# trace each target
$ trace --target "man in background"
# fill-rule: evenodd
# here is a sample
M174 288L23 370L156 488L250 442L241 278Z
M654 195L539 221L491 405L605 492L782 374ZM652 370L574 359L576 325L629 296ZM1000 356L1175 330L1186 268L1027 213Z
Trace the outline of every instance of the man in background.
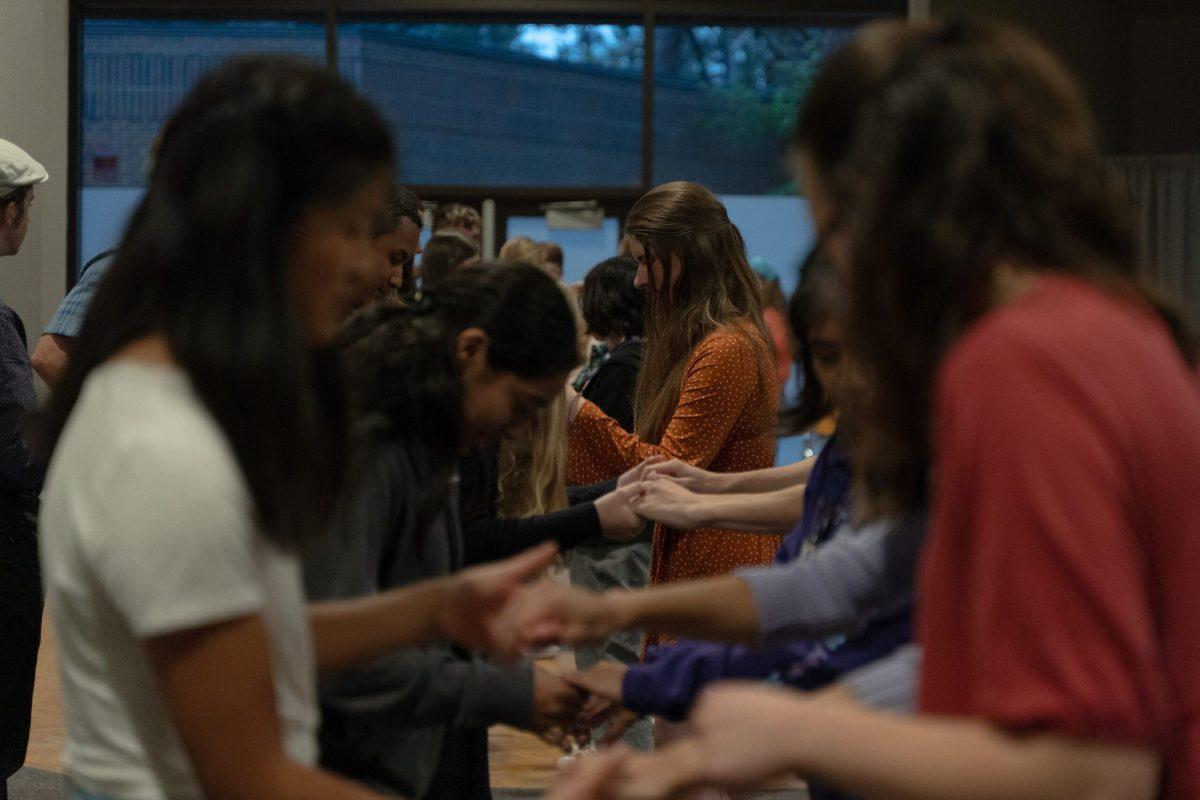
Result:
M62 301L39 339L32 356L32 368L51 389L55 389L65 373L75 346L86 313L96 289L111 263L117 249L111 248L96 255L85 264L76 284Z
M33 461L22 434L22 421L35 404L33 377L24 326L18 314L0 299L0 800L7 800L7 779L24 764L29 734L35 669L40 639L42 596L36 535L37 503L43 476ZM12 142L0 139L0 257L17 255L28 231L35 186L49 179L44 167Z
M436 235L442 233L458 233L473 242L477 251L481 251L482 224L480 214L472 207L459 203L449 203L438 206L434 212L432 223L432 233Z
M421 253L420 236L423 226L423 212L421 200L412 190L396 185L389 193L385 213L378 222L374 231L376 247L380 260L382 275L386 275L377 291L376 302L403 302L403 298L410 296L415 288L414 262L417 255Z

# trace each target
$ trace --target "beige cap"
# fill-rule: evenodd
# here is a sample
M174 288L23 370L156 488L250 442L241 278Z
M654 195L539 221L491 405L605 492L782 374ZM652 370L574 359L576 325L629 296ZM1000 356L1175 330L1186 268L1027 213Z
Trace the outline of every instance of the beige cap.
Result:
M8 195L14 190L24 186L42 183L48 180L48 174L43 166L21 148L9 141L0 138L0 198Z

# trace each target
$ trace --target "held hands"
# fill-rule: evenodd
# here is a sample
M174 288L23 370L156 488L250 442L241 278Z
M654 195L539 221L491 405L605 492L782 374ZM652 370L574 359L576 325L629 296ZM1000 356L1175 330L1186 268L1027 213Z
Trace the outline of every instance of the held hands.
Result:
M720 493L728 490L729 474L715 473L677 459L668 459L660 456L648 459L632 471L642 470L636 479L644 481L668 478L684 488L696 493L705 494Z
M821 709L818 701L806 700L795 694L747 683L725 683L705 692L689 719L693 734L645 756L620 747L596 757L585 759L574 769L566 771L548 796L552 800L663 800L700 786L712 786L743 791L791 771L792 766L785 743L790 736L802 736L807 725L796 724Z
M638 485L632 484L620 488L601 497L594 503L599 519L604 538L620 542L630 542L641 534L645 527L645 520L634 510L632 503L640 489Z
M546 614L520 613L525 591L524 584L543 572L553 559L558 549L552 541L531 549L509 559L463 570L446 579L444 594L436 619L438 627L444 635L471 649L488 652L504 658L515 658L525 649L554 637L556 629L553 618Z
M616 591L599 593L546 580L521 588L518 598L503 613L502 627L522 632L529 641L546 642L551 641L573 645L596 643L614 632L628 627L628 614L623 597L629 593Z
M709 496L725 491L728 475L709 472L681 461L660 456L652 456L618 478L618 489L597 501L598 513L602 503L606 505L605 511L614 517L618 514L633 515L680 530L691 530L705 526L711 514ZM622 516L622 520L631 524L631 516ZM619 510L621 500L625 500L625 509Z
M584 671L566 676L566 680L590 696L582 711L581 722L587 726L594 727L608 721L609 725L600 744L609 745L617 743L630 726L639 719L640 715L623 707L623 680L629 666L613 661L601 661Z
M673 479L665 477L651 477L629 488L635 490L628 501L632 511L643 517L679 530L690 530L704 526L707 496L691 491Z
M686 789L700 784L699 753L689 739L658 750L652 755L639 754L624 746L617 746L599 755L581 759L562 775L545 797L549 800L658 800L678 796Z
M577 742L586 741L590 734L590 727L581 722L584 718L584 707L589 698L587 693L561 677L539 667L533 667L533 706L529 729L546 742L566 749L572 739Z

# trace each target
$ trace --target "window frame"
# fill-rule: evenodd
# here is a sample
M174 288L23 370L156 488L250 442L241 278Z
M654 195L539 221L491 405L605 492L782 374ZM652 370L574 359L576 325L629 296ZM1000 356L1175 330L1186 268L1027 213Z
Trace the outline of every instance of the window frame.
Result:
M92 18L127 18L143 20L212 19L245 19L323 22L326 35L326 65L338 69L338 25L344 21L364 22L406 19L469 24L533 19L548 24L640 24L643 28L641 171L637 187L599 187L411 185L423 200L467 202L478 206L487 198L497 203L496 226L501 233L509 216L524 214L548 201L598 200L606 213L626 212L635 200L654 186L654 33L656 25L696 25L700 24L793 26L814 25L852 26L883 17L902 17L907 14L908 0L740 0L735 4L713 0L506 0L499 11L494 0L217 0L70 0L69 17L68 209L67 288L73 287L77 280L82 180L82 101L81 60L83 21Z

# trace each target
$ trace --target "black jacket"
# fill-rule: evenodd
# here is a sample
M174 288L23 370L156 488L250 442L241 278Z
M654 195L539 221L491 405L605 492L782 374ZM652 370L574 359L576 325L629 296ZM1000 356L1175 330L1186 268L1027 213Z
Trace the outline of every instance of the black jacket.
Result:
M427 795L451 728L479 730L498 722L525 728L529 724L533 701L532 665L499 666L445 643L405 650L320 682L322 764L356 779L415 799ZM373 453L346 506L327 535L305 553L305 584L310 599L321 600L362 596L452 572L463 565L463 546L454 491L444 514L419 530L415 518L420 479L415 470L422 461L395 444L381 446ZM479 760L486 775L486 738L481 751L468 754Z
M608 416L615 420L629 433L633 430L633 405L635 388L643 357L643 342L639 340L629 340L618 346L601 365L581 391L582 396L592 402Z

